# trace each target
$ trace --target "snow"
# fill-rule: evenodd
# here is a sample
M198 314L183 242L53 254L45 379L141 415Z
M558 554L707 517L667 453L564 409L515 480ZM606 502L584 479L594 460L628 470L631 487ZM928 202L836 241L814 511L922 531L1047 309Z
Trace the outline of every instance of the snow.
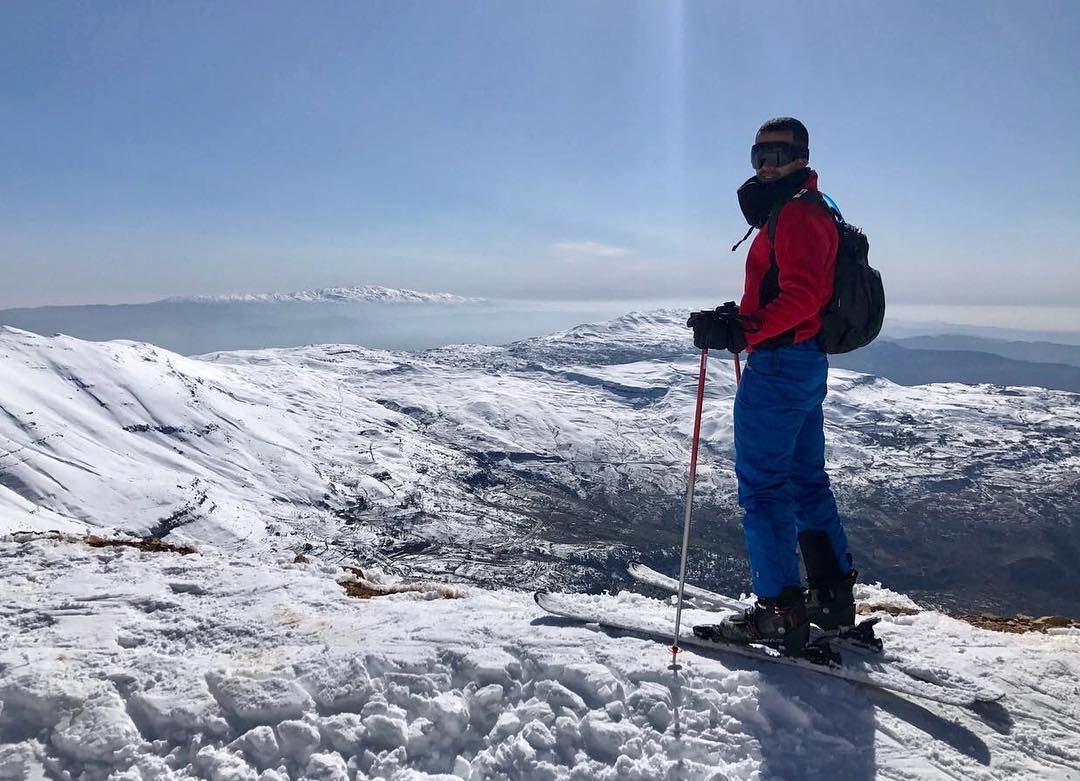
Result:
M633 314L502 348L462 345L412 355L337 344L185 358L143 343L94 343L0 328L0 745L0 780L293 779L524 779L1023 778L1080 779L1080 630L1018 635L991 632L942 615L881 584L859 584L857 599L876 610L887 651L930 676L952 673L1005 691L1004 702L970 709L912 700L833 679L721 654L685 649L675 672L665 643L546 616L530 597L567 550L581 556L582 545L541 541L527 493L499 504L472 487L491 479L496 467L559 483L584 497L596 482L682 495L696 367L675 314ZM837 370L830 375L830 468L842 482L947 477L974 461L986 480L1018 480L1069 481L1080 463L1080 410L1073 395L1033 389L952 386L903 387ZM700 492L730 492L730 367L717 360L711 369ZM402 576L385 551L405 540L459 571L504 566L501 590ZM190 555L90 543L87 531L116 539L155 534L195 549ZM670 618L671 603L638 595L624 597L646 615ZM882 435L881 409L903 422L903 446ZM683 622L715 621L715 615L690 609ZM501 540L476 562L470 545Z
M170 297L158 303L340 303L447 304L475 303L483 299L467 298L448 293L432 293L370 285L345 287L331 287L287 293L256 293Z
M92 548L73 535L0 538L0 570L7 599L0 608L0 778L169 779L371 778L726 779L805 778L1079 778L1080 635L995 634L929 611L895 617L882 612L880 629L890 653L1000 687L1008 699L979 710L906 699L827 678L688 648L680 655L681 671L668 670L670 655L665 643L562 621L540 612L527 592L459 588L454 598L419 598L407 590L367 599L350 598L343 587L353 573L322 563L234 556L205 544L197 554L150 553L127 547ZM671 616L668 602L634 596L642 612ZM859 595L870 604L889 604L890 594L867 584ZM690 610L685 621L713 620L711 614Z
M190 359L144 343L86 342L66 336L45 337L0 327L0 382L6 414L0 417L0 530L104 528L138 534L181 535L235 550L278 552L303 546L334 546L360 560L379 559L390 541L457 550L454 560L469 569L469 545L500 538L514 544L536 526L530 499L513 490L521 484L539 492L554 484L583 499L598 490L617 496L626 487L663 500L683 494L697 367L680 318L674 313L637 314L503 347L460 345L416 354L334 345L216 354ZM958 476L989 493L1012 487L1025 497L1034 481L1043 490L1071 491L1080 462L1080 406L1074 393L952 385L907 387L835 369L826 406L831 476L844 488L887 486L894 492L915 491ZM702 428L704 443L697 490L703 500L734 501L730 410L735 387L729 364L712 361ZM491 486L494 492L479 497L477 487Z

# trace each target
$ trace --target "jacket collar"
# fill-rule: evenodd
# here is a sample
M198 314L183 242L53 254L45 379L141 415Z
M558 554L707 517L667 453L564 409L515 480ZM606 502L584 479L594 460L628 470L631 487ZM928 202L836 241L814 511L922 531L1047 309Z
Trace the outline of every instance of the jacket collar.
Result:
M741 210L748 224L753 228L762 226L767 220L770 214L777 205L789 200L802 189L811 189L816 190L817 180L816 172L809 168L803 168L779 179L763 183L756 176L749 179L740 187L737 194Z

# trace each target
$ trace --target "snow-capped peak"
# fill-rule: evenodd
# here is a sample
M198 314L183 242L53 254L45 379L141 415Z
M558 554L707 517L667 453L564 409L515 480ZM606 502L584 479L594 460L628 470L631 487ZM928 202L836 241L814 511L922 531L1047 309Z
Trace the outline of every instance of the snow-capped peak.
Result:
M178 296L166 298L161 303L273 303L294 302L317 303L388 303L461 304L481 300L458 296L450 293L438 292L433 293L371 285L322 288L285 293L243 293L216 295Z

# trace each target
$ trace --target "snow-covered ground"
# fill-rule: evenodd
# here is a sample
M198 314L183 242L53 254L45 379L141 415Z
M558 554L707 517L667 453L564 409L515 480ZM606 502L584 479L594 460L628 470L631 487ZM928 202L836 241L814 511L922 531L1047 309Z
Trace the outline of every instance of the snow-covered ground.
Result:
M659 551L679 528L617 504L619 497L681 505L697 367L677 312L633 315L503 347L455 346L413 355L340 345L183 357L144 343L95 343L0 328L0 610L0 779L370 778L417 779L445 774L473 779L1080 778L1080 637L1074 629L1043 635L1008 635L981 630L931 611L882 618L887 649L917 665L952 670L1007 692L1004 702L971 710L913 701L828 678L688 649L676 678L663 643L555 621L533 605L530 589L567 584L573 562L618 560L625 550ZM827 408L831 471L842 491L881 490L892 502L927 491L939 506L955 495L934 487L961 482L988 502L998 494L1047 505L1074 494L1080 457L1078 397L1031 388L950 385L907 388L851 372L833 371ZM698 497L715 507L732 501L730 418L734 381L727 361L714 361L708 387ZM196 548L193 555L88 545L85 532L161 537ZM872 605L910 606L907 598L869 585L858 596ZM671 615L666 603L628 594L628 603L655 616ZM411 570L444 575L435 582L390 586ZM354 593L393 592L364 600L345 592L359 565L367 579ZM950 534L970 534L959 515Z
M696 378L696 359L676 316L634 315L504 347L461 345L413 354L338 345L214 354L194 360L143 343L85 341L0 327L0 383L4 413L0 421L0 463L9 506L33 506L91 526L118 527L135 532L186 525L201 539L249 548L280 532L308 531L319 524L342 525L336 512L359 503L385 509L409 504L439 513L454 535L500 513L475 500L480 471L519 465L582 492L595 485L682 496ZM1070 487L1080 465L1080 404L1076 395L1033 388L950 385L905 387L857 373L833 370L826 404L830 472L840 484L868 485L943 481ZM729 361L713 361L707 388L699 492L732 492L731 405L735 387Z
M681 314L660 312L627 316L501 347L461 345L412 354L338 345L212 354L195 360L140 342L93 342L0 329L0 529L102 528L162 536L175 529L228 550L273 554L311 549L332 560L365 562L493 584L596 585L626 556L651 556L656 565L677 554L697 369ZM826 407L830 473L856 536L865 528L883 575L939 571L943 557L963 572L973 563L972 537L997 547L992 571L999 582L1026 584L1046 580L1046 589L1028 593L1029 603L1076 593L1062 560L1077 543L1067 521L1080 507L1080 404L1077 395L1032 388L950 385L905 387L857 373L833 370ZM735 384L729 360L711 361L699 475L701 572L743 572L719 557L739 538L731 446L731 405ZM1064 612L1068 605L1031 607L1031 611ZM988 595L1013 594L1013 584Z
M343 585L358 575L325 563L235 557L206 546L192 555L89 546L77 539L25 535L0 539L0 569L5 597L0 614L0 779L371 779L803 779L1080 779L1080 630L1014 636L981 630L933 612L884 618L880 630L890 652L975 678L1007 692L1003 702L970 709L911 700L810 673L687 649L675 674L665 644L632 635L618 635L544 616L527 593L416 583L407 591L363 599L348 596ZM863 587L859 600L878 605L911 603L879 587ZM641 611L671 614L664 602L627 596ZM386 590L387 578L368 572L368 590ZM690 611L684 620L713 620L711 615Z

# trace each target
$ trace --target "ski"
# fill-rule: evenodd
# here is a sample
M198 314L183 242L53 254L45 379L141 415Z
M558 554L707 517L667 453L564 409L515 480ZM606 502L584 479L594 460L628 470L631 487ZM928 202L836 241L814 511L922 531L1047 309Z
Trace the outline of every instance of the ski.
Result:
M686 583L683 590L684 596L690 598L705 610L732 612L741 612L751 607L753 601L736 599ZM677 593L678 589L678 580L667 576L639 562L632 562L626 567L629 574L633 580Z
M698 637L691 631L682 631L678 640L679 647L695 647L812 672L868 686L950 705L969 706L982 702L1001 700L1005 694L943 671L924 671L918 676L892 663L868 656L856 656L854 660L842 659L838 653L829 650L827 644L817 645L810 658L785 656L769 646L725 643ZM673 638L674 619L666 614L666 604L637 595L622 594L617 596L561 594L539 591L534 596L537 605L546 612L575 621L647 636L669 644Z
M823 631L815 628L813 637L815 642L825 639L832 641L842 649L860 652L881 653L883 649L882 641L874 635L873 627L881 620L877 617L862 620L854 626L840 630ZM736 599L690 584L684 584L684 597L688 598L697 606L705 610L724 613L741 612L751 607L753 601ZM678 581L638 562L631 562L627 568L628 574L636 581L675 593L678 593Z

